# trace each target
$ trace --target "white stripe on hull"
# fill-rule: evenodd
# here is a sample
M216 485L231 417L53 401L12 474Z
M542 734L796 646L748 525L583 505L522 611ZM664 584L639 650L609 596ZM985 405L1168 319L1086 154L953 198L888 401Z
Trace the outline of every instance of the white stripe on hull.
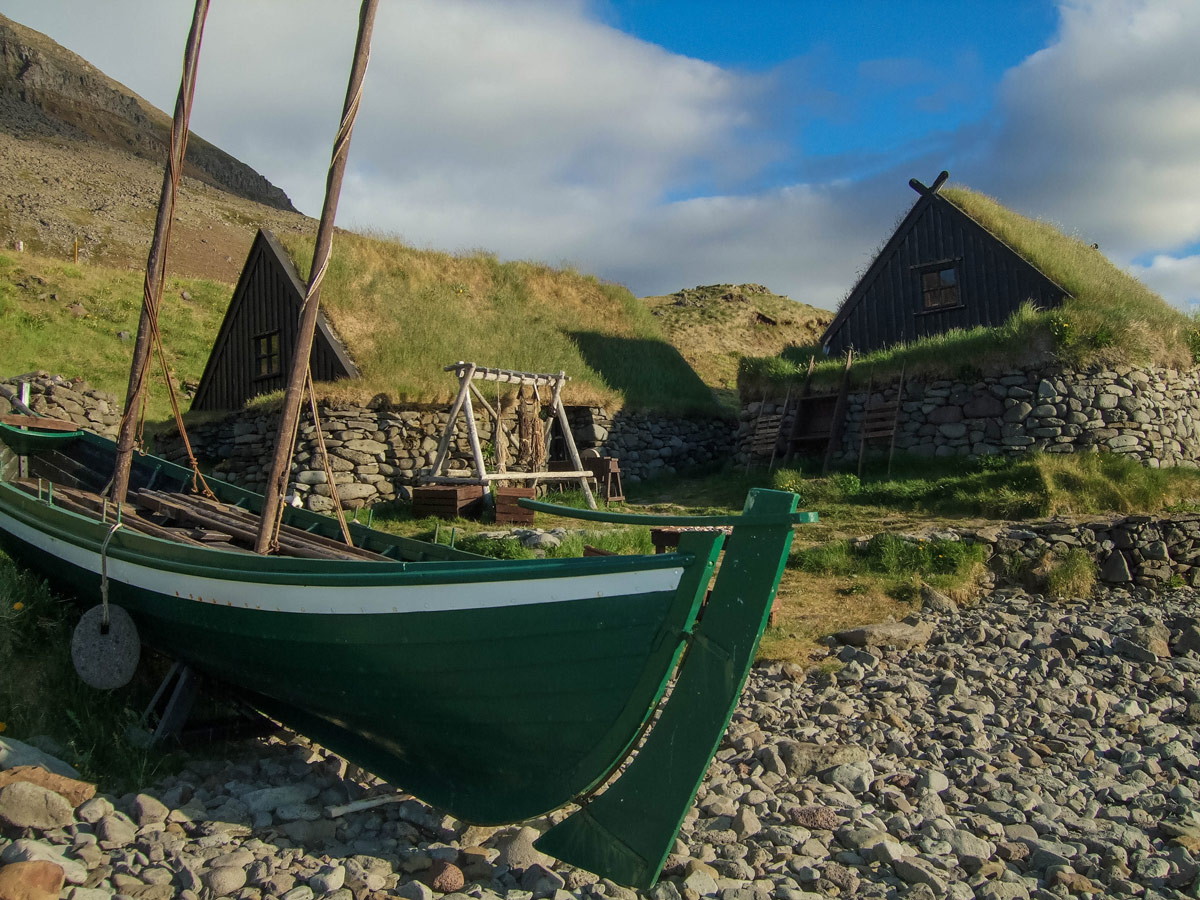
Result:
M483 609L623 596L676 590L684 570L679 567L594 575L442 584L338 586L334 587L298 584L280 584L188 575L116 559L110 553L107 565L108 579L150 591L203 603L249 609L308 614L388 614ZM100 554L51 536L0 511L0 528L20 539L82 569L96 573L99 587Z

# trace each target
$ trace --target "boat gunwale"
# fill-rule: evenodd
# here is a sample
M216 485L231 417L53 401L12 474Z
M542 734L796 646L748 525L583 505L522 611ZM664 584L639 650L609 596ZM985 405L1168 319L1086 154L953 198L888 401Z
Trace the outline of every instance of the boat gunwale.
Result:
M279 555L265 556L216 547L197 547L123 528L114 533L107 551L107 558L190 576L221 577L226 580L315 586L403 586L429 584L550 579L690 567L696 561L691 554L681 553L522 560L479 559L406 561L299 558ZM8 483L0 481L0 510L39 532L93 552L98 552L116 520L107 523L52 504Z

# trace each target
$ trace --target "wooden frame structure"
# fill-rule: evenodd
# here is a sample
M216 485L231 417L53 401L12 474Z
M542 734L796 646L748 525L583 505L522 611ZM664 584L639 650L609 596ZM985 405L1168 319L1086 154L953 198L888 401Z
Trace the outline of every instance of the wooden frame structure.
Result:
M435 459L427 474L421 476L421 482L439 484L488 484L493 482L520 481L561 480L578 481L592 510L597 508L589 483L594 474L583 466L570 429L562 401L562 388L569 379L562 370L556 374L531 373L480 366L472 362L461 361L444 367L444 371L453 372L459 380L459 389L450 409L446 428L440 439ZM547 438L554 419L559 422L572 468L568 471L507 472L501 462L500 472L487 472L474 415L473 394L496 422L498 440L504 440L500 409L494 409L475 385L476 381L494 382L533 387L536 396L540 387L551 389L551 419L544 425ZM473 475L453 476L444 472L459 412L464 414L474 469Z

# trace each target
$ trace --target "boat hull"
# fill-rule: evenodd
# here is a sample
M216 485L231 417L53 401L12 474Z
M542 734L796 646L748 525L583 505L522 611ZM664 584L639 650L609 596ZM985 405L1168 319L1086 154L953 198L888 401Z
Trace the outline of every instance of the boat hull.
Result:
M0 483L0 538L9 554L90 602L98 602L103 554L110 600L132 613L145 643L252 694L263 710L388 780L469 822L494 823L521 820L554 809L597 784L623 758L664 690L700 604L718 547L714 540L675 556L519 561L476 560L415 563L300 560L184 546L144 535L86 518Z
M537 842L547 853L617 881L648 889L656 880L740 695L762 633L797 523L816 521L815 513L796 513L796 494L754 488L740 517L643 517L530 504L545 511L602 521L703 527L682 533L678 552L664 555L501 561L351 526L356 546L378 555L358 559L329 558L337 525L304 510L287 510L289 525L321 536L308 542L319 558L267 556L168 539L162 523L130 520L128 529L94 513L108 467L113 445L92 435L43 443L24 432L13 442L29 453L20 460L0 446L0 543L14 557L92 603L105 593L132 614L145 642L243 691L258 708L360 765L466 821L488 824L523 820L577 800L581 807ZM155 499L186 492L192 473L164 461L141 457L130 480L152 510ZM224 483L210 482L220 501L238 506L217 518L237 525L261 507L261 497ZM48 474L70 488L57 504L39 479ZM713 572L729 525L733 530L715 582Z

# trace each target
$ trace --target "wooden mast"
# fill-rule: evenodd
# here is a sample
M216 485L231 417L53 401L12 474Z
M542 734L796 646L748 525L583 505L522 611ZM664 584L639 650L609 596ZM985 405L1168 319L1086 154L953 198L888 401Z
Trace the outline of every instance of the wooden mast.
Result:
M282 510L282 500L287 486L296 430L305 387L313 339L318 317L320 284L327 268L331 249L334 221L347 159L352 129L361 98L363 83L370 53L370 40L379 0L363 0L354 57L341 120L328 172L325 199L316 239L306 295L302 308L289 378L280 417L273 461L264 492L264 499L255 550L260 553L270 552L276 539Z
M157 316L165 270L167 248L179 183L183 170L192 100L195 88L196 70L209 0L196 0L192 24L185 48L183 71L173 118L168 161L164 176L153 237L147 260L142 307L131 366L124 412L118 436L116 459L110 497L117 505L124 501L127 492L133 451L136 440L141 405L144 397L149 366L150 343Z

